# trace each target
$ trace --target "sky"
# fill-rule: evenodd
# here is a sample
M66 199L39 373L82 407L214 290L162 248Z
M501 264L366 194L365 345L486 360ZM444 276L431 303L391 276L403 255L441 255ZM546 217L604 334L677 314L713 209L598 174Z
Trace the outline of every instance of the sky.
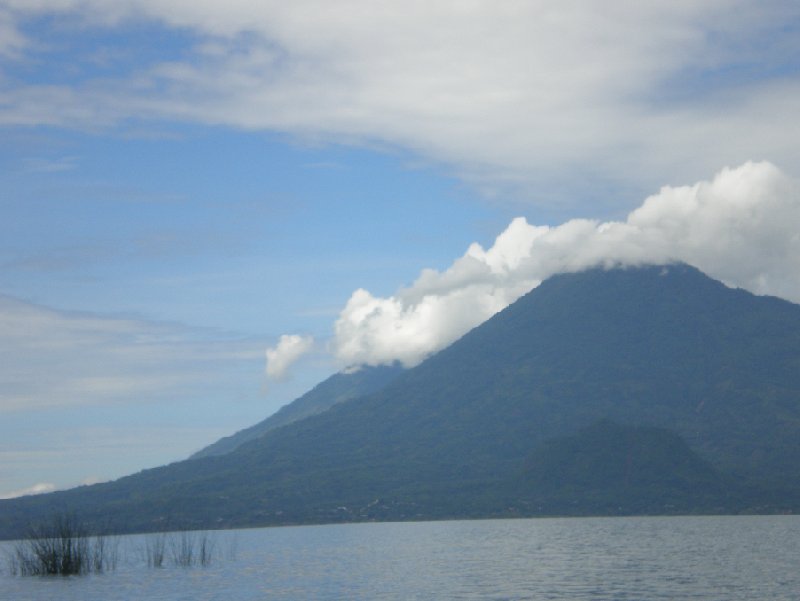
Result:
M287 2L227 0L0 0L0 498L102 481L181 459L224 435L258 422L337 370L396 362L413 367L554 274L591 267L686 261L727 284L800 303L800 6L794 1L716 0L633 3L625 1L352 0Z

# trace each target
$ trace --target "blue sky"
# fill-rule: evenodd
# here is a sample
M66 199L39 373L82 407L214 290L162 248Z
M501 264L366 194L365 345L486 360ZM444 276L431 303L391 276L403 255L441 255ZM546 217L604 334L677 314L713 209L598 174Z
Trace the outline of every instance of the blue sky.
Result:
M398 360L413 366L554 273L599 264L684 260L731 284L800 301L800 198L796 179L800 174L800 11L793 2L656 2L633 7L627 2L333 2L192 2L181 0L0 0L0 356L0 497L108 479L184 457L215 439L258 421L339 368ZM266 349L272 349L272 370L265 371Z

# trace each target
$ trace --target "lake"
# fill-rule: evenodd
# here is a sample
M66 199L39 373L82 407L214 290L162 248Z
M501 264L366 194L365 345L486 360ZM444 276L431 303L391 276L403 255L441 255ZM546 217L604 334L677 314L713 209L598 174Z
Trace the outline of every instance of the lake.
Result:
M146 536L128 536L119 538L120 560L117 570L81 577L23 577L10 575L3 555L0 596L3 601L225 600L232 601L299 599L431 600L435 599L574 600L796 600L800 591L800 516L575 518L392 523L291 527L214 532L215 556L209 567L176 567L167 561L162 569L148 568L144 556ZM2 543L0 553L9 551L10 543Z

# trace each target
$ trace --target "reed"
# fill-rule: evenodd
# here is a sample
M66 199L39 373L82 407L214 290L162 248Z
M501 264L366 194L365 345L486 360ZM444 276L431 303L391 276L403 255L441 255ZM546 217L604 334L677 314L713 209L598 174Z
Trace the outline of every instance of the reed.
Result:
M80 575L105 572L115 570L120 562L127 560L120 548L121 539L117 536L91 534L86 527L72 515L59 514L43 524L30 528L27 536L12 546L6 556L8 573L15 576ZM179 532L161 532L145 535L141 555L148 568L161 568L168 564L179 567L208 566L218 557L216 540L210 532L183 531Z
M55 516L47 523L31 528L27 537L16 544L12 550L9 562L9 570L12 574L26 576L55 575L78 575L115 569L118 561L118 542L105 536L92 536L74 516L60 514Z
M167 533L161 532L148 535L145 540L145 556L148 567L157 568L163 567L168 558L172 565L180 567L206 566L210 565L216 556L216 542L209 532L182 531Z

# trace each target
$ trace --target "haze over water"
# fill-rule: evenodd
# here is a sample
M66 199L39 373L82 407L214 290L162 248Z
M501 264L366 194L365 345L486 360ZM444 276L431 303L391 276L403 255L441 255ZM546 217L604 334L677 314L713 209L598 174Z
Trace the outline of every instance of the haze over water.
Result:
M0 599L20 601L55 599L66 601L172 600L371 599L614 600L794 600L800 588L800 518L793 516L578 518L363 524L256 529L215 533L218 555L211 567L147 569L138 554L144 544L141 536L122 537L122 563L116 571L89 577L22 578L10 576L5 569L0 577Z

